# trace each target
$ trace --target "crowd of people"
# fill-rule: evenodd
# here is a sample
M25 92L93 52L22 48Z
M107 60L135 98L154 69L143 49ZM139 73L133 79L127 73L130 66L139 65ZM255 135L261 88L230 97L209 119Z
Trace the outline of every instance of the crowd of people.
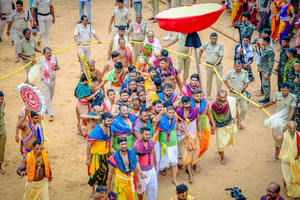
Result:
M80 57L88 62L80 65L80 79L74 91L75 96L78 100L75 110L77 121L77 134L82 136L87 145L86 154L91 199L143 199L144 194L150 199L160 199L157 195L158 185L157 175L166 176L170 167L173 177L172 182L176 187L177 194L170 199L195 199L188 192L187 186L177 182L178 168L186 168L189 184L194 183L194 174L199 173L198 161L209 147L210 136L216 134L218 151L220 155L220 163L226 166L225 148L233 144L233 139L238 130L245 128L243 124L248 108L248 102L240 94L250 98L251 94L246 89L255 79L252 69L255 54L261 82L261 87L256 95L265 97L258 102L263 104L262 109L277 103L277 113L287 109L284 119L286 126L280 131L273 129L272 134L275 141L275 159L282 159L282 171L288 194L291 199L300 197L300 165L299 161L300 147L300 125L300 112L298 106L300 106L300 66L298 46L290 47L290 42L293 35L293 23L298 24L297 14L294 10L295 2L291 4L289 0L260 1L260 7L254 1L236 0L224 2L232 12L231 19L234 26L240 30L240 42L235 49L234 68L223 75L224 46L218 41L218 33L211 33L209 40L200 47L199 59L205 52L206 58L205 62L213 67L206 66L206 88L201 88L199 74L190 74L191 56L193 49L185 46L187 34L169 32L165 40L171 40L168 44L162 45L146 21L143 21L141 0L116 0L107 32L113 35L107 52L107 61L102 69L98 71L95 61L90 58L92 47L83 43L90 43L93 36L98 43L102 43L92 25L90 4L89 0L79 0L80 20L74 31L74 37ZM30 5L30 11L23 8L23 2L19 0L14 5L12 0L0 0L0 39L7 22L7 35L11 37L15 50L15 63L21 58L24 65L33 62L26 68L27 76L25 82L34 86L34 81L28 79L28 75L37 63L41 65L40 72L41 84L50 123L54 120L52 101L54 95L56 75L60 67L57 58L52 53L49 37L51 24L55 24L55 15L52 0L33 0ZM25 106L19 111L15 140L19 142L19 133L21 129L21 138L20 151L24 158L17 172L21 176L27 175L24 199L49 199L48 183L53 179L47 152L44 147L45 138L42 125L43 117ZM4 119L4 94L0 91L0 174L6 174L1 165L4 161L6 134ZM280 199L280 186L276 183L271 183L262 199ZM178 52L187 56L178 55L178 67L174 65L166 48L178 42ZM212 83L215 72L214 67L230 91L222 90L222 81L216 76L216 100L210 105L208 101L213 100L212 91ZM270 77L274 72L278 77L278 92L271 98ZM274 68L275 52L272 45L276 42L281 42L279 65ZM152 15L148 20L156 23L155 15L159 12L158 0L151 0ZM185 0L167 0L167 9L185 5ZM259 39L253 39L254 26L258 29ZM134 7L135 21L131 17L129 7ZM45 39L43 51L39 49L43 35ZM36 53L43 53L43 58L35 61ZM39 28L37 43L32 35L37 34ZM89 13L84 15L84 5ZM257 16L261 12L261 18L259 22Z

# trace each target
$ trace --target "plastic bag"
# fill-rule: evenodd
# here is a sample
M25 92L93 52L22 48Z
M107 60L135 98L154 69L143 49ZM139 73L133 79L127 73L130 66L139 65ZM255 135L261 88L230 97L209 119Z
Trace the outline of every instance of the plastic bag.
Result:
M286 108L276 113L270 117L266 119L265 118L264 125L271 129L275 129L277 133L282 133L286 124L287 124L287 116L289 112L290 109Z
M34 84L37 77L40 73L40 70L42 66L41 64L34 64L36 65L32 66L28 74L28 80L30 84Z

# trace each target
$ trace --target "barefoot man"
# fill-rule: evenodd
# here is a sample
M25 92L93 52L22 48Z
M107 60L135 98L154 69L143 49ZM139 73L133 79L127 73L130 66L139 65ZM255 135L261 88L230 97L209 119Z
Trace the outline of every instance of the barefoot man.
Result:
M23 150L23 155L24 157L33 150L33 142L37 140L43 143L44 141L43 131L42 128L39 123L40 119L39 115L33 111L29 111L31 110L29 108L25 108L25 114L18 122L18 123L17 127L22 130L21 134L23 145L22 152ZM25 123L26 119L29 114L30 112L30 116L31 120L28 121L30 122Z
M238 111L236 107L236 99L233 97L227 96L227 92L225 90L221 90L218 94L218 98L212 105L212 110L211 110L216 126L217 148L221 157L221 163L222 165L226 165L226 161L224 151L225 147L230 145L234 145L233 140L233 135L238 132L237 131L237 127L235 123L235 119L239 124L239 115L237 111Z
M119 48L115 50L120 53L120 60L122 63L124 68L128 68L128 66L133 64L132 57L132 53L131 49L127 46L125 46L125 39L123 38L119 38L118 42L119 46Z
M108 89L107 91L107 95L108 99L103 102L101 106L101 109L106 112L108 112L112 114L114 113L112 112L114 107L117 107L115 103L115 91L111 89Z
M0 173L3 175L5 175L6 172L2 169L2 165L4 162L5 147L6 143L6 136L7 138L6 131L4 116L5 118L5 112L4 108L5 108L4 98L4 94L1 90L0 92Z
M114 187L114 192L118 194L118 199L131 200L135 200L135 193L134 180L133 176L135 177L137 185L138 190L141 190L140 178L146 178L145 174L141 171L138 162L137 156L134 151L127 149L127 139L124 137L119 137L117 140L118 146L118 150L112 156L108 158L109 168L109 172L107 184L108 185L108 189L110 192L112 185L112 180L115 169Z
M184 129L185 138L181 140L181 152L183 161L183 165L187 166L187 168L189 176L189 183L193 183L192 169L192 165L197 165L198 158L199 154L199 142L202 138L201 122L200 119L199 108L194 108L196 107L191 106L191 101L189 97L185 96L181 99L181 101L183 106L178 109L176 114L180 123L181 128ZM199 140L197 136L197 130L198 128L200 132L199 137Z
M146 127L142 127L140 130L141 138L137 139L133 146L133 151L137 154L139 162L142 171L146 176L145 180L140 178L142 177L139 177L142 188L142 190L138 191L137 190L139 200L143 200L143 193L146 192L149 200L152 199L157 199L157 195L158 185L156 173L155 169L156 165L155 148L154 150L155 144L154 140L150 139L151 135L150 128Z
M188 96L189 98L193 98L193 93L196 89L200 89L202 92L203 91L203 96L204 94L203 98L206 99L206 96L203 90L202 90L201 90L200 86L199 81L200 79L198 74L192 74L190 78L190 83L184 86L183 86L181 91L183 96Z
M27 154L16 173L22 177L27 173L27 177L23 199L24 200L49 200L49 193L48 182L52 182L52 175L50 167L48 153L43 150L43 146L40 141L36 140L33 144L33 151ZM23 170L26 168L26 171Z
M87 140L88 142L86 154L86 164L88 167L88 172L90 177L89 184L91 186L91 190L90 197L93 197L95 194L95 184L100 185L106 185L107 178L108 174L108 164L107 160L110 152L115 153L110 150L110 143L113 136L110 127L113 117L110 113L106 112L101 115L102 120L102 124L96 125Z
M299 172L300 166L300 161L299 157L300 151L300 135L296 130L297 125L295 121L289 121L287 125L288 130L283 133L279 135L278 135L273 128L272 132L274 140L278 141L282 141L282 145L279 157L282 160L281 165L282 172L285 186L286 186L287 190L287 194L290 198L290 200L293 200L300 197L300 176Z
M101 75L101 80L102 80L106 73L107 73L114 69L114 66L116 62L120 60L120 53L116 51L113 51L111 54L111 59L106 62L103 68Z
M166 168L169 168L170 164L172 166L173 174L173 178L172 182L176 187L178 184L176 179L178 168L178 148L177 135L176 131L177 129L181 131L182 132L186 132L186 131L177 125L177 119L175 116L175 111L174 107L168 105L167 109L167 113L163 115L157 125L156 131L153 137L154 139L159 133L161 148L161 153L160 170L163 171L162 174L164 177L166 174Z

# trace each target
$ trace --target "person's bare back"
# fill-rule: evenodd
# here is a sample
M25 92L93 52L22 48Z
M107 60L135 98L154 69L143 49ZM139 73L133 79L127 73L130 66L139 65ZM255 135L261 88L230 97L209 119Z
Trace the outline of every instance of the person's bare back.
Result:
M110 60L106 62L104 66L101 74L101 75L102 80L104 76L105 78L106 73L109 73L112 69L113 71L115 63L111 58Z
M22 140L24 140L28 138L32 132L32 131L26 122L25 124L24 122L24 127L21 132L21 136ZM28 141L24 142L23 143L24 148L30 150L34 149L33 148L33 142L36 141L36 137L33 133L31 137Z

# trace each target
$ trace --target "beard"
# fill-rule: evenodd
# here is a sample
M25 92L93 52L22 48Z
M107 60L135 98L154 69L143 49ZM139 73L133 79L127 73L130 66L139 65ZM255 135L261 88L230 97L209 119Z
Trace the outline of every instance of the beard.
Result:
M127 147L126 149L120 149L121 152L126 152L127 151Z
M197 103L200 103L201 101L202 100L197 101L196 99L193 100Z
M190 110L191 106L187 107L184 107L185 110Z
M167 115L168 119L172 119L173 117L172 115L172 117Z
M169 97L172 95L170 93L169 95L165 93L166 96Z
M226 103L227 100L220 100L221 103Z
M122 102L127 103L128 101L128 99L124 100L122 99L121 98Z

